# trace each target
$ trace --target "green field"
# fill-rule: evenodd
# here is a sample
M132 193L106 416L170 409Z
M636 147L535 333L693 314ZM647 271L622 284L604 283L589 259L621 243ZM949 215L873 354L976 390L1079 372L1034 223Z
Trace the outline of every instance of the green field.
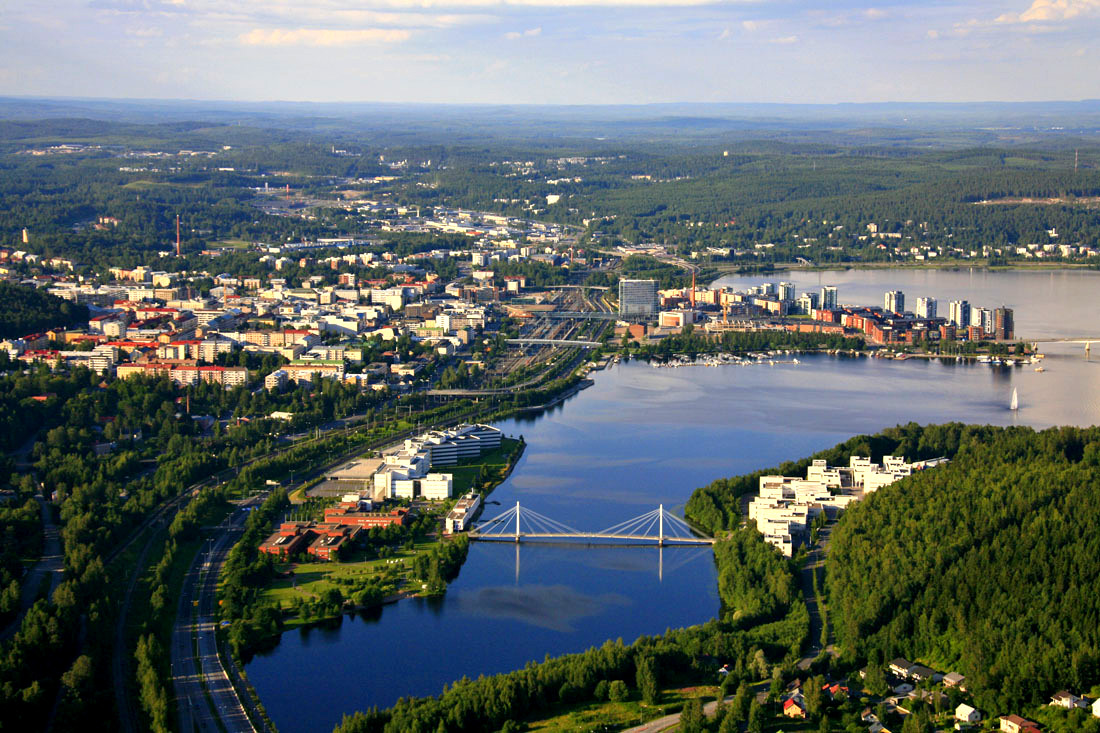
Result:
M144 179L139 179L123 184L121 188L132 190L151 190L161 188L198 188L201 184L190 184L162 181L155 181Z
M651 706L634 699L621 702L588 702L565 707L558 715L538 721L527 721L526 730L547 733L576 733L580 731L599 731L625 728L681 711L686 700L697 697L705 704L715 699L718 691L717 685L664 690L659 704Z
M262 601L289 610L294 599L299 598L306 601L317 600L327 589L336 588L346 593L348 580L357 584L371 578L380 578L389 593L397 592L405 582L413 557L420 553L429 551L437 540L418 541L410 551L403 547L393 550L393 554L385 558L357 559L353 556L349 562L332 562L316 561L284 564L277 566L280 576L262 592ZM293 626L303 622L297 618L288 620L288 625Z
M520 440L503 438L500 448L483 456L440 470L453 475L453 496L462 496L474 488L476 483L481 479L480 489L487 494L507 477L509 466L509 458L520 445Z

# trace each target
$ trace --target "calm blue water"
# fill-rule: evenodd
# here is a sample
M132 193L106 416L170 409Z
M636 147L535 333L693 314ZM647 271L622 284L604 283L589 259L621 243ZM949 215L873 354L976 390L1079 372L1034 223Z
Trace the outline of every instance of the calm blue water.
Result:
M492 494L484 519L516 503L582 530L598 530L663 505L681 508L693 489L716 478L757 470L825 448L854 435L909 421L924 423L952 421L1025 425L1094 424L1100 421L1100 344L1094 361L1087 361L1079 344L1046 347L1045 371L911 360L903 362L819 355L800 357L800 364L655 369L643 363L623 364L596 375L596 385L543 416L500 424L505 433L525 436L528 450L511 477ZM711 619L718 609L714 567L708 550L697 548L599 548L475 543L458 579L439 602L408 600L364 617L347 618L334 628L289 632L271 653L255 658L246 669L274 721L284 733L330 730L344 712L392 704L400 696L436 694L454 678L512 670L531 660L582 649L619 636L625 640ZM1005 295L1015 295L1017 324L1058 324L1074 336L1097 320L1100 278L1072 276L1073 311L1032 313L1019 304L1029 273L1004 273ZM1013 387L1021 394L1018 414L1007 409ZM1049 280L1049 273L1035 273L1036 282ZM932 273L951 281L958 273Z

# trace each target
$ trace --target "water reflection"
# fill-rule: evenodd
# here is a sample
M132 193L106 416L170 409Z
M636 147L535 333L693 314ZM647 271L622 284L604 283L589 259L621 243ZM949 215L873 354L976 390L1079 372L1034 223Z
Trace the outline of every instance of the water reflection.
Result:
M604 613L612 606L627 607L633 603L629 598L617 593L586 594L564 585L529 585L521 587L507 586L485 587L472 591L457 594L454 600L457 610L474 616L517 620L529 625L566 633L575 632L575 622L580 619Z

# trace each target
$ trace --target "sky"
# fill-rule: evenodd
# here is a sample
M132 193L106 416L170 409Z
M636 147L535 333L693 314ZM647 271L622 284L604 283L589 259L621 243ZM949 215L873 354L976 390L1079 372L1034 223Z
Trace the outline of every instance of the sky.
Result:
M0 5L0 95L269 101L578 104L638 104L668 102L754 102L821 103L898 101L939 102L1075 100L1100 97L1100 0L962 0L951 2L817 0L1 0Z

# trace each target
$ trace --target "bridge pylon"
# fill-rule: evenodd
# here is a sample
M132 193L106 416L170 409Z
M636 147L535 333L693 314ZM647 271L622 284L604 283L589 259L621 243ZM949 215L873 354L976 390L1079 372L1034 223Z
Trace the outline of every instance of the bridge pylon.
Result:
M659 514L659 523L658 546L664 546L664 513L663 504L659 504L658 512Z

